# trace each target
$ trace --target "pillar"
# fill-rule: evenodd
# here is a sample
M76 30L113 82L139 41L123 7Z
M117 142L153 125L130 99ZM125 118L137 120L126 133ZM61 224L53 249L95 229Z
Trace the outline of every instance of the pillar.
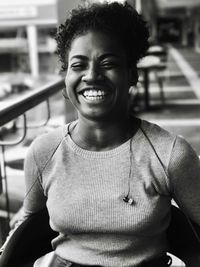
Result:
M200 21L199 16L197 16L195 17L194 26L194 47L197 52L200 52Z
M181 24L182 22L182 33L181 42L182 46L185 46L185 48L188 44L188 39L187 34L188 34L187 30L188 24L187 20L182 20Z
M135 8L137 11L137 12L141 14L142 12L142 7L141 0L135 0Z
M31 73L33 77L37 78L39 75L39 67L38 50L38 44L37 29L35 25L28 25L27 28L28 46L29 55L30 67Z

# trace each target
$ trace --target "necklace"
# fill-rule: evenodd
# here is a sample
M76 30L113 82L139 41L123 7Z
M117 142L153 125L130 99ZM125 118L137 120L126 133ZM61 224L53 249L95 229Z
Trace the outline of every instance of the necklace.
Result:
M133 205L134 203L134 199L130 197L131 184L132 170L132 168L133 154L132 147L133 137L131 137L130 142L129 150L130 158L129 156L130 164L129 170L128 181L128 189L127 193L123 199L123 201L129 204L129 205Z

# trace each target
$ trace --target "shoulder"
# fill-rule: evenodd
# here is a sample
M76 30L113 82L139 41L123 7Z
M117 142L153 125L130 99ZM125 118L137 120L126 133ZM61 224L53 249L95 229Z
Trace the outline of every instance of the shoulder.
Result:
M188 170L194 168L194 166L198 166L199 169L200 167L200 163L199 158L197 154L189 143L181 136L177 136L173 147L169 164L169 170L171 170L177 168L183 170L181 171Z
M170 132L165 129L154 123L149 122L145 120L142 120L141 125L141 130L146 140L146 143L150 143L149 144L153 149L153 150L157 151L157 153L162 155L164 153L166 156L170 154L173 147L176 139L176 135Z
M53 130L47 133L41 135L34 140L31 144L28 150L26 158L26 162L34 161L35 162L37 166L42 168L54 154L62 142L65 137L65 133L67 128L67 125L60 127Z
M146 121L142 121L141 128L143 135L143 158L146 158L150 166L156 166L156 174L159 170L159 174L156 179L156 184L162 184L159 188L163 188L163 184L167 185L168 191L171 191L173 185L179 183L176 181L184 180L188 180L188 177L192 175L194 180L197 175L199 178L200 168L200 162L198 157L196 153L193 149L191 145L182 137L169 132L157 125ZM162 176L165 179L161 179ZM165 181L165 183L162 182Z
M143 148L140 153L142 158L142 162L145 162L148 169L150 169L153 174L152 178L154 182L155 186L159 192L164 194L168 194L169 190L169 186L168 175L167 170L171 155L172 150L176 139L176 136L158 125L144 120L142 120L140 128L141 132L141 144L137 145Z
M66 126L61 126L63 127L59 127L53 130L43 134L36 138L32 143L30 147L31 148L36 151L38 151L42 152L43 150L48 151L50 152L53 148L54 149L57 144L63 139Z
M171 141L175 139L176 135L173 134L162 127L154 123L144 120L142 120L141 123L141 129L147 133L151 138L157 138L162 141L163 140L167 141L167 140Z
M173 152L181 155L182 157L196 155L196 153L192 147L186 140L185 138L179 135L178 137L177 135L174 145Z
M146 138L160 158L166 162L165 166L167 167L169 163L175 161L179 161L195 159L195 161L198 161L199 159L191 145L187 142L185 138L179 135L176 135L172 133L153 123L145 121L142 121L141 128L141 129L146 137Z

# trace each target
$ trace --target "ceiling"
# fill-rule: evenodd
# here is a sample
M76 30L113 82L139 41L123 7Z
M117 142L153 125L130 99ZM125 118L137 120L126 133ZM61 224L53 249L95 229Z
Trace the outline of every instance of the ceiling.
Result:
M161 9L166 9L177 8L181 8L185 7L190 8L198 6L200 6L200 0L155 0L156 3L158 8Z

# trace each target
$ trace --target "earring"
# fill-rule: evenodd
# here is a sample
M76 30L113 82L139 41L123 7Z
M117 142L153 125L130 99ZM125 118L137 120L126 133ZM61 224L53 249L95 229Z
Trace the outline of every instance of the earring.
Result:
M62 94L65 99L69 100L69 98L65 92L64 88L63 90L62 88Z

